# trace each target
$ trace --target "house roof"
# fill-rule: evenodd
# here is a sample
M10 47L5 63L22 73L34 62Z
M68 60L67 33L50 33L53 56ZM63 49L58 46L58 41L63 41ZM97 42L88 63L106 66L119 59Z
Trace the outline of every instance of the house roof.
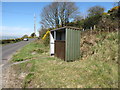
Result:
M62 27L55 29L49 31L54 31L63 29L67 28L67 29L80 30L80 28L73 27L69 26L66 26Z

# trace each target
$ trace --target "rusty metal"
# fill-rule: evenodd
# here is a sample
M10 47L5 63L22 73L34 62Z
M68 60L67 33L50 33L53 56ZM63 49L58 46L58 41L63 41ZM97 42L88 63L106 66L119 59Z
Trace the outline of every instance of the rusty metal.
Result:
M61 59L65 60L65 41L56 40L55 43L55 56Z

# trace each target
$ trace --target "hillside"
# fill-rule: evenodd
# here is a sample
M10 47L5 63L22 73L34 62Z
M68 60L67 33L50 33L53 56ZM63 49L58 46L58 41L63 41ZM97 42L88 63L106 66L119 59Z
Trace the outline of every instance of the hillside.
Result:
M8 76L13 78L8 78L9 80L8 79L9 84L6 84L5 88L6 87L22 87L24 88L29 87L35 88L33 87L42 88L91 88L118 88L118 60L117 62L118 54L118 36L117 32L113 32L109 33L95 34L90 35L87 33L82 34L81 37L81 59L73 62L64 62L63 60L57 59L59 58L49 56L49 47L44 46L42 41L41 40L37 40L34 42L26 46L16 54L13 58L13 62L28 60L28 61L18 64L12 66L8 72Z

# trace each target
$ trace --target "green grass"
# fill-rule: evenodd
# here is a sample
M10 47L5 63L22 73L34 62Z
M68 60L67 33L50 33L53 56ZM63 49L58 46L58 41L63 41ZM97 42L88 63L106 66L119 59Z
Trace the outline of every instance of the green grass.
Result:
M23 72L28 74L27 75L23 80L22 85L23 88L29 87L36 88L117 88L118 86L118 67L117 54L118 46L117 33L109 33L103 40L103 37L97 35L94 37L99 38L99 39L98 43L97 43L92 46L89 45L90 50L93 50L91 51L95 53L93 54L87 54L87 58L83 56L81 60L72 62L66 62L55 57L53 57L49 56L49 47L45 47L41 41L36 41L26 46L19 52L13 57L13 61L19 61L18 58L22 60L31 59L30 61L16 65L13 66L13 67L16 71L18 75ZM31 54L31 52L36 52L36 54Z
M42 43L41 41L36 41L32 43L31 43L26 46L23 47L18 53L13 56L12 61L20 61L27 60L31 59L36 58L43 53L44 53L48 52L48 48L50 47L45 47Z

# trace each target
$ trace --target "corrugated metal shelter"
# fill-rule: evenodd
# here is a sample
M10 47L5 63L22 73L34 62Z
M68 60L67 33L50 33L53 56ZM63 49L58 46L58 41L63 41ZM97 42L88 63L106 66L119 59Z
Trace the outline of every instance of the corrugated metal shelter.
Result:
M64 27L56 29L50 31L50 53L51 55L55 55L57 57L62 59L66 61L73 61L80 58L80 29L78 28L67 26Z

